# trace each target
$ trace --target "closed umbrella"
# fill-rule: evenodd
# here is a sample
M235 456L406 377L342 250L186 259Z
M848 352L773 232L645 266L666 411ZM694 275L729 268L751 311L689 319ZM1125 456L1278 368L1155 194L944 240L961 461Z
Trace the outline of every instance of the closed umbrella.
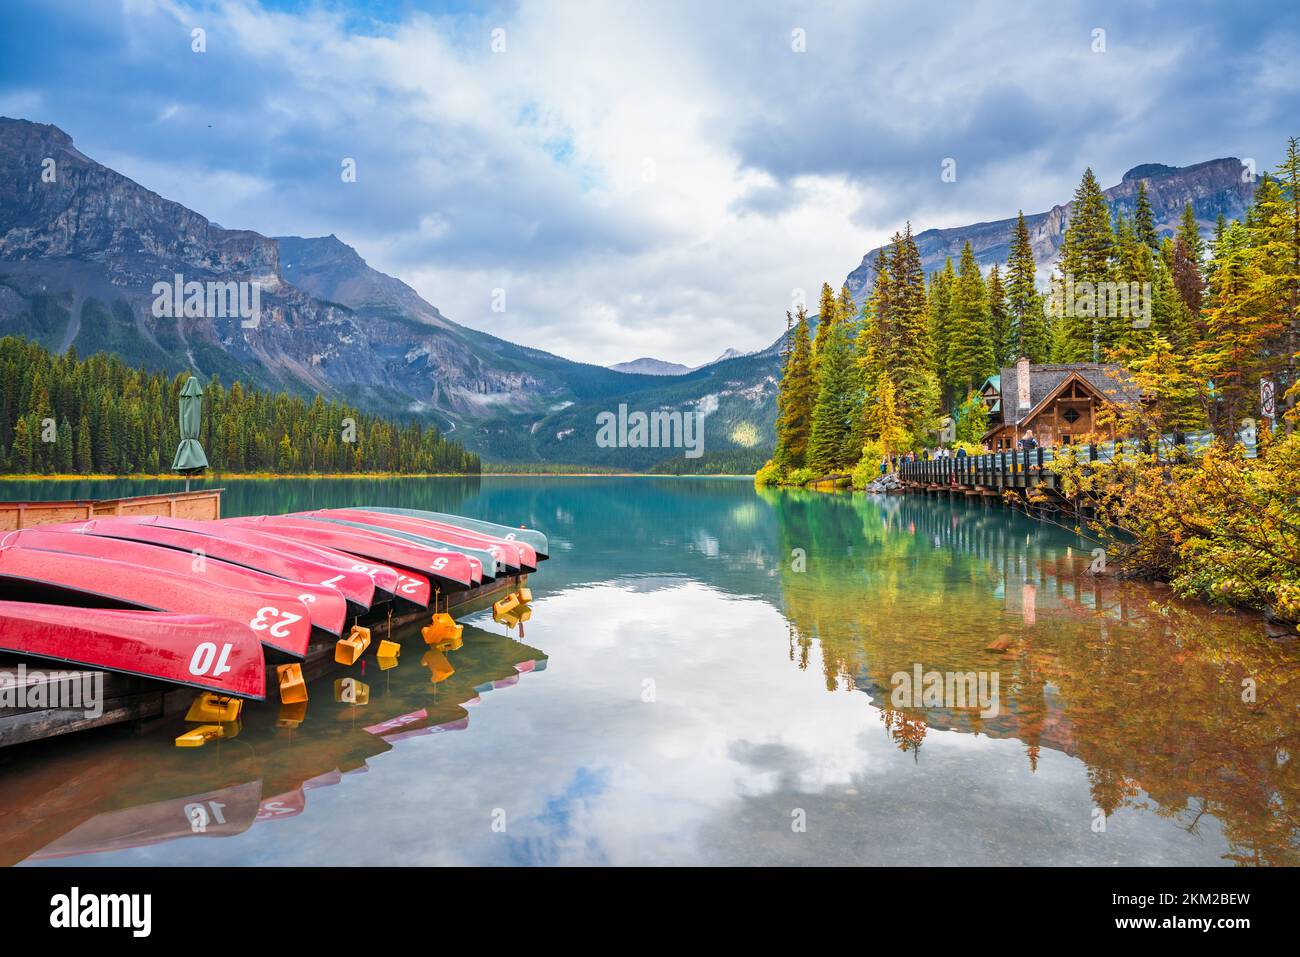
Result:
M202 390L197 378L190 377L181 391L179 401L179 421L181 438L171 469L176 472L186 474L186 491L189 491L189 476L207 468L209 464L203 449L198 440L202 416Z

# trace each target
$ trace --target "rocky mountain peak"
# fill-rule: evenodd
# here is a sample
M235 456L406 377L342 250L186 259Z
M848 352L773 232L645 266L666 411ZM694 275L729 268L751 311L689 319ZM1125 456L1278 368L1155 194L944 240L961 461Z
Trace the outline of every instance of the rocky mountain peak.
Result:
M1116 211L1133 216L1139 183L1145 181L1157 228L1162 235L1170 235L1175 229L1188 202L1205 231L1211 229L1220 214L1230 219L1243 217L1254 192L1254 181L1242 175L1244 168L1240 160L1229 156L1179 168L1155 163L1137 165L1124 174L1121 182L1103 191L1113 216ZM929 229L915 235L926 273L941 269L945 258L959 259L963 243L970 241L980 267L987 271L994 264L1007 263L1016 222L1015 217L947 229ZM1071 203L1065 202L1045 212L1024 215L1039 269L1039 285L1045 285L1059 254L1061 242L1070 217ZM859 266L849 273L846 282L857 300L867 294L874 280L878 247L867 252Z
M114 285L148 287L178 271L196 279L218 275L259 281L274 288L279 282L278 249L273 241L252 231L224 229L178 203L166 199L85 156L73 146L72 138L55 126L0 117L0 260L67 258L103 263Z

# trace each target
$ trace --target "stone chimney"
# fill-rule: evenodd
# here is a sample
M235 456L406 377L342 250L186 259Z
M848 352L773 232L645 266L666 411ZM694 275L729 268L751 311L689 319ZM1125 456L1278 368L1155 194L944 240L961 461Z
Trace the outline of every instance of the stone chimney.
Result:
M1028 358L1022 357L1017 361L1016 372L1017 410L1021 413L1029 411L1031 407L1030 364Z

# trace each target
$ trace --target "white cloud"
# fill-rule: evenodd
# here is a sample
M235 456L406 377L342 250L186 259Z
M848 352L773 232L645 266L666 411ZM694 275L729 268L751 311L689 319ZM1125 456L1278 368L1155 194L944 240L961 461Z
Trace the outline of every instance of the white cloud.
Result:
M1283 142L1278 129L1297 95L1284 81L1295 34L1276 25L1271 38L1205 10L1177 30L1157 7L1073 3L1030 9L982 3L929 16L905 7L827 3L798 7L549 3L448 15L405 11L391 23L334 5L270 12L250 0L189 6L164 0L130 0L119 23L100 15L108 65L92 86L52 61L50 91L0 90L20 116L47 105L84 151L224 224L273 234L338 235L377 268L406 280L453 320L574 358L603 364L647 354L695 365L730 347L756 350L777 336L793 289L835 283L909 217L918 231L1041 210L1067 198L1085 164L1108 183L1137 162L1193 162L1221 155L1249 155L1266 167ZM958 160L958 183L941 184L938 163L948 155ZM345 156L357 160L357 182L341 182L338 164ZM508 312L490 312L491 289L508 289ZM191 53L189 30L206 29L208 53ZM1091 29L1108 29L1107 53L1091 52ZM790 31L806 30L808 53L791 51ZM491 30L505 29L506 52L492 53Z

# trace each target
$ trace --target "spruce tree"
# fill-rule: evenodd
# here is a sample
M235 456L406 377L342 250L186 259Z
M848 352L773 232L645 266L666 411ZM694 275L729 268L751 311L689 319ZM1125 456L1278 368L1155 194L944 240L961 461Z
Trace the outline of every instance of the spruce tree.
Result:
M829 283L824 282L821 289L815 334L813 338L812 349L814 369L819 361L830 331L836 323L838 315L838 309L835 295Z
M947 369L947 352L951 334L951 302L956 276L951 257L946 257L943 268L932 275L928 296L928 325L932 347L932 367L939 383L941 396L946 398L949 392L949 381Z
M1203 261L1205 252L1199 225L1196 219L1192 204L1188 201L1185 205L1179 227L1175 239L1181 239L1189 252L1190 258L1199 267Z
M1035 363L1046 362L1051 351L1043 302L1036 285L1036 264L1026 223L1022 211L1018 213L1015 232L1010 252L1006 286L1012 339L1011 360L1026 357Z
M986 288L970 242L966 241L963 247L952 303L952 336L948 351L948 367L953 384L964 394L971 389L976 388L996 369L996 359L990 332L990 319Z
M994 367L999 368L1012 362L1011 351L1010 315L1007 303L1005 290L998 265L994 264L990 271L987 283L987 292L989 308L989 328L994 354Z
M1094 289L1110 279L1110 263L1114 239L1108 207L1092 170L1088 168L1075 192L1070 213L1070 220L1063 237L1060 258L1062 272L1059 302L1067 305L1071 301L1068 288L1071 284L1078 290ZM1076 295L1073 308L1066 308L1058 318L1059 334L1056 346L1064 361L1099 360L1108 343L1103 341L1105 332L1094 300L1092 304Z
M806 309L800 305L778 395L777 446L775 458L778 465L784 469L801 468L805 463L805 454L811 429L813 408L816 397L816 387L813 374L811 344ZM333 456L335 450L327 445L327 454Z
M1145 180L1139 180L1134 219L1135 230L1138 241L1147 246L1153 253L1159 251L1159 238L1155 226L1154 215L1149 201Z
M848 440L855 427L853 394L860 382L846 328L843 324L835 323L825 337L823 350L818 362L818 389L806 455L806 464L820 475L853 465L858 458L848 451Z
M926 296L925 277L920 254L908 222L903 233L895 235L890 266L890 333L889 354L884 366L894 385L899 415L912 431L913 438L921 440L934 423L939 406L939 386L933 367L933 349L929 332L929 310Z

